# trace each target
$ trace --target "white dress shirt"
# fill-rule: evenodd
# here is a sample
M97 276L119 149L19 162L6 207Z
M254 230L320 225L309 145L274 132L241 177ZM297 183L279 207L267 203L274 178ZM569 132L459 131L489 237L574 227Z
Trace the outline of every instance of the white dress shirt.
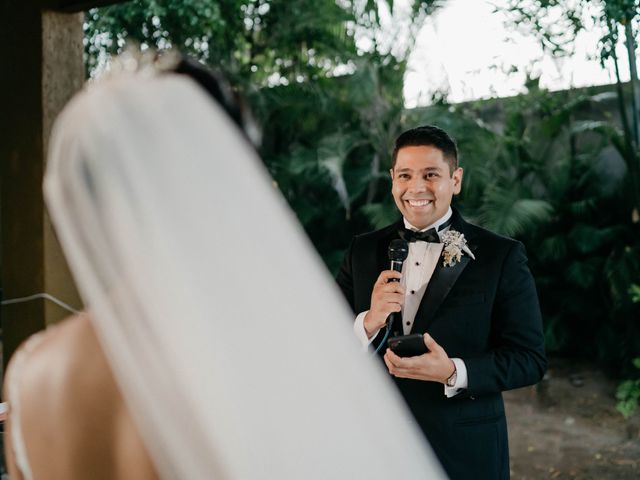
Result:
M409 250L407 258L403 263L401 284L405 289L404 303L402 313L402 319L403 333L406 335L410 333L420 303L439 260L443 247L443 243L432 243L421 241L409 242ZM464 361L458 358L452 358L456 368L457 376L456 381L453 387L444 386L444 392L447 397L453 397L461 390L466 388L468 384L467 370ZM369 339L364 327L364 318L368 311L364 311L357 315L354 324L354 332L366 350L381 330L376 331ZM425 231L434 227L440 236L448 230L448 226L438 232L438 227L448 221L453 213L450 207L448 212L439 220L423 229L419 230L404 219L405 228L416 231Z

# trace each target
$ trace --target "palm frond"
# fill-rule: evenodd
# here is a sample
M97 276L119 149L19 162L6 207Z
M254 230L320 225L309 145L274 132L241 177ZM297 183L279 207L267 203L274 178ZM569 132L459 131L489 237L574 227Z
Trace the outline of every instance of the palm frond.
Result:
M640 254L638 247L634 248L624 244L621 248L614 249L606 259L603 270L604 275L608 282L612 299L616 305L623 305L634 301L629 295L629 286L637 281L637 275L640 270Z
M398 219L398 212L394 204L386 202L381 202L379 203L371 203L363 206L362 211L366 216L371 224L376 229L381 228L392 223Z
M569 203L567 206L568 211L575 219L580 220L587 220L594 217L597 212L598 203L596 197L589 197L585 198L582 198Z
M537 251L538 256L543 260L546 261L556 262L566 258L568 251L566 236L564 234L548 235L542 240L538 246Z
M495 187L486 194L481 210L481 223L488 228L509 236L516 236L528 232L533 232L543 224L550 221L554 211L553 205L544 200L525 198L520 198L516 188Z
M586 290L594 286L600 275L599 276L603 264L602 259L598 257L594 257L583 260L575 260L571 262L565 270L565 278L574 285Z
M620 232L619 228L615 227L600 228L593 225L579 223L573 227L569 234L569 238L572 244L572 248L578 252L584 254L589 254L601 248L612 241Z
M346 212L347 218L350 218L351 212L351 202L344 175L344 169L345 163L350 152L358 146L361 142L357 135L339 132L330 135L321 139L318 148L318 164L327 171L331 178L331 184Z

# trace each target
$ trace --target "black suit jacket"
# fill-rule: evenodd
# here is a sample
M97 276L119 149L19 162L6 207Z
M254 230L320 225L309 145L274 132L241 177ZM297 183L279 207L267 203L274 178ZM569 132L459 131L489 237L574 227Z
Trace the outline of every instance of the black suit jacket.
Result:
M445 350L450 357L463 359L468 373L468 388L453 398L445 398L443 385L439 383L394 378L407 404L451 479L509 479L508 443L505 417L501 391L529 385L539 381L546 369L541 316L534 281L528 268L524 246L519 242L493 233L468 223L454 210L451 228L464 234L475 260L464 253L460 262L450 267L445 267L440 259L419 306L411 333L429 333ZM369 309L373 286L381 271L389 268L387 249L402 225L400 221L383 229L354 237L336 279L355 314Z

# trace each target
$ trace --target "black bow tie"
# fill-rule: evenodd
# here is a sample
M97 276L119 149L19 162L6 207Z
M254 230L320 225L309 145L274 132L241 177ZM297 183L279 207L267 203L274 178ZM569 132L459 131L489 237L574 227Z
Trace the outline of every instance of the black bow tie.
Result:
M440 243L440 239L437 232L435 228L431 228L423 232L417 232L404 228L399 231L400 237L406 241L409 242L423 241L433 243Z

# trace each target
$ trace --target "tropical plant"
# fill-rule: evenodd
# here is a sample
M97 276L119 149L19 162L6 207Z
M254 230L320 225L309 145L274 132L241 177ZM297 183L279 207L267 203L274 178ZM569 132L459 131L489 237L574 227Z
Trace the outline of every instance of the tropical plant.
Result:
M624 380L618 387L616 393L616 397L618 401L616 408L626 419L633 415L637 409L640 402L640 379L636 379L634 380ZM640 357L634 359L633 364L637 369L640 369Z
M629 418L637 409L640 404L640 378L624 380L618 387L616 393L616 397L618 401L617 405L617 409L625 418ZM632 284L629 290L629 293L633 302L640 303L640 286L636 284ZM638 376L640 368L640 357L638 357L633 360L633 365L636 369L636 376Z
M640 20L640 0L508 0L500 10L509 16L511 25L519 29L526 29L537 36L543 48L557 57L574 53L576 37L582 30L599 28L602 33L599 43L600 51L598 56L602 66L611 61L615 69L617 102L620 122L620 151L627 165L631 200L635 219L640 211L640 82L636 65L636 41ZM617 48L622 43L626 49L630 76L628 91L625 92L621 75L621 60L618 55Z
M353 18L349 11L328 0L314 2L273 0L255 0L251 1L231 0L214 1L210 0L134 0L130 2L90 10L86 15L85 26L86 65L90 71L111 54L121 51L127 41L136 41L143 49L151 47L161 50L174 47L233 76L237 80L250 80L253 85L285 84L329 73L338 65L344 64L356 54L355 46L346 25Z
M390 145L402 128L403 96L402 87L407 58L425 18L442 3L436 0L413 1L409 10L385 0L340 1L268 0L136 0L127 3L91 10L86 15L85 40L87 72L92 72L112 54L120 51L127 40L135 40L144 48L153 47L161 50L173 46L226 73L249 102L263 129L263 143L260 152L275 181L292 206L329 267L335 270L350 238L354 233L369 230L382 219L378 205L386 195ZM384 13L393 21L383 22Z
M615 93L596 95L584 107L613 99L617 108L608 108L618 114L597 116L576 117L575 112L558 120L570 125L568 146L570 154L561 156L567 167L559 172L558 181L564 176L568 187L564 202L555 203L554 221L545 225L528 239L537 245L532 262L546 311L546 324L548 345L568 353L578 353L625 370L640 352L638 317L640 313L627 294L628 285L640 275L640 171L639 136L640 83L636 67L636 41L640 16L640 2L636 0L509 0L501 10L509 16L514 27L537 35L543 48L556 56L573 54L577 34L585 29L599 28L601 32L599 58L602 65L612 61L616 77ZM616 49L622 43L626 49L631 81L625 87L621 77L621 62Z

